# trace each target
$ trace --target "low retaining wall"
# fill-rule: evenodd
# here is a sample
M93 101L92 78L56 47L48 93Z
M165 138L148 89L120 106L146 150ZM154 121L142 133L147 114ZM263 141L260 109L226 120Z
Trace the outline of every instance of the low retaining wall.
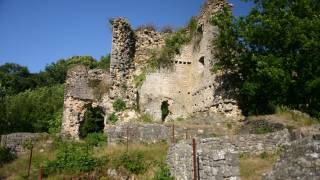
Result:
M169 124L157 124L155 123L151 124L132 122L123 122L116 125L109 125L105 128L108 138L108 142L114 143L126 141L127 135L130 142L142 142L153 143L161 141L172 141L173 137L173 126ZM187 128L182 125L174 125L174 136L176 141L184 139L193 137L198 138L206 138L214 136L212 127L209 126L205 127L199 127Z
M11 149L12 151L13 152L19 154L24 152L25 150L23 147L24 144L29 141L36 138L40 137L42 135L39 133L10 133L12 134L2 135L1 136L1 147L5 147Z
M199 179L234 179L232 180L239 179L239 153L248 152L258 154L267 151L274 151L278 146L288 144L290 140L290 135L287 129L269 134L254 135L254 134L234 136L228 136L212 138L202 139L197 140L196 145L196 151L198 162L198 170ZM170 146L168 154L167 161L173 175L180 180L185 180L192 179L193 175L193 166L192 145L191 140L186 140Z

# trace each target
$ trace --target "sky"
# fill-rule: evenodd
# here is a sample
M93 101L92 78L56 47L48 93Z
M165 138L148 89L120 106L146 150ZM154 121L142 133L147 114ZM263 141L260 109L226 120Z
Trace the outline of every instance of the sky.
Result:
M98 59L102 56L108 54L111 49L111 30L107 19L115 17L126 17L134 28L139 25L152 23L160 28L167 25L175 27L180 27L185 25L191 17L196 16L205 0L0 0L0 65L9 62L16 63L28 67L31 72L37 72L44 70L45 66L60 59L65 59L77 55L88 55ZM239 0L229 0L230 3L234 4L233 12L235 16L246 15L253 5L251 2L245 3Z

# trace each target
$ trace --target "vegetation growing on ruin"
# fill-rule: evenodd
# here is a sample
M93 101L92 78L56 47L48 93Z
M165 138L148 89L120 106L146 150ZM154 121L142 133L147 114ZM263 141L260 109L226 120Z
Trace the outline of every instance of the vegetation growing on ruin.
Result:
M141 87L146 78L146 71L142 71L144 72L141 72L141 74L134 76L134 83L136 87Z
M118 98L112 103L114 104L112 104L115 111L119 112L125 110L126 106L126 104L122 99Z
M114 113L113 113L108 117L108 121L112 123L113 124L118 121L118 118L116 114Z
M182 46L188 43L195 37L199 37L197 21L195 17L192 17L189 22L187 26L171 34L165 41L165 45L158 51L156 51L152 52L152 55L148 62L149 63L148 65L152 70L162 68L171 68L173 64L173 59L175 55L180 54L180 49L181 51Z
M240 99L241 107L245 115L254 114L274 113L276 105L283 105L293 109L298 109L308 113L315 117L320 117L320 90L320 69L318 68L320 63L319 45L320 39L319 33L320 25L319 12L320 2L312 0L292 1L278 0L280 1L253 1L257 4L251 11L248 16L237 18L231 15L230 9L226 8L212 19L212 23L220 28L220 32L217 39L214 44L217 49L216 57L220 60L217 65L218 68L232 71L238 78L237 85L240 90Z

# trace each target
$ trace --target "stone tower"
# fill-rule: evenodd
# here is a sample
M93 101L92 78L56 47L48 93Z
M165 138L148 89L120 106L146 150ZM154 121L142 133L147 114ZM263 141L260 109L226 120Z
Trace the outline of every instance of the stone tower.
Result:
M122 99L126 101L129 107L134 105L135 94L135 90L132 84L133 78L133 72L135 69L133 58L135 53L135 35L129 24L126 20L122 18L111 20L112 30L112 50L111 55L110 76L112 81L112 85L110 90L110 94L109 96L111 100L118 98Z

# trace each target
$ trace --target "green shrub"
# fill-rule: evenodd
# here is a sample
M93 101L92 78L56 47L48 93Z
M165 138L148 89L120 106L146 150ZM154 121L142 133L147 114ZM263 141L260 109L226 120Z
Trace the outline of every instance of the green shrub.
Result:
M15 159L16 157L16 155L11 152L9 148L1 147L0 148L0 166L2 166L2 165Z
M143 72L142 73L136 76L134 76L134 83L136 87L141 87L146 78L146 74L147 73Z
M90 146L94 146L105 145L107 144L107 138L105 134L101 133L89 133L85 139L86 143Z
M89 150L89 146L83 144L70 142L59 142L59 147L57 151L56 159L51 161L47 162L45 168L45 173L48 174L56 172L86 172L91 171L96 167L98 167L102 165L104 159L102 158L101 160L95 159L92 155Z
M126 108L126 104L125 103L123 100L118 98L119 99L117 99L113 102L113 106L114 110L118 112L122 111Z
M141 174L145 172L148 168L148 166L145 160L143 153L138 151L133 151L135 152L124 153L119 156L115 161L115 165L119 168L120 167L126 168L125 169L134 174Z
M171 176L170 169L165 165L160 165L160 166L155 173L155 175L153 179L154 180L174 180L174 177Z
M118 121L118 118L116 114L114 113L113 113L109 116L108 120L113 124Z

